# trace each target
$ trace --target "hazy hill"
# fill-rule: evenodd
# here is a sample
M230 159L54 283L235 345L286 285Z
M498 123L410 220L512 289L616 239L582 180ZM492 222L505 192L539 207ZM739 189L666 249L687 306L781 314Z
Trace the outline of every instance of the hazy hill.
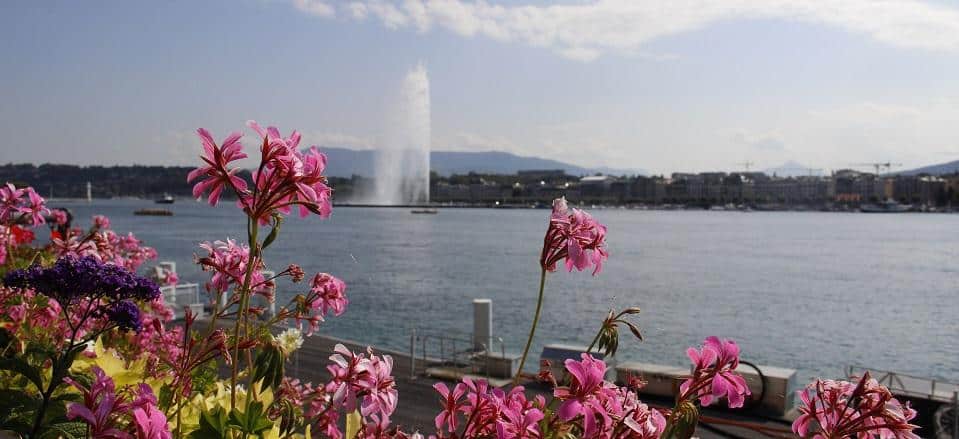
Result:
M646 174L642 169L586 168L555 160L536 157L527 157L499 151L473 152L433 151L431 156L431 169L441 175L446 176L453 174L465 174L469 172L507 174L513 174L520 170L561 169L572 175L589 175L597 173L616 175ZM374 175L374 151L331 147L320 147L321 151L327 155L329 164L327 170L327 175L346 177L356 174L369 177Z
M814 176L821 176L825 174L822 169L814 169L795 161L790 160L777 167L765 169L763 172L770 176L775 175L781 177Z
M893 172L893 174L910 175L924 174L939 175L959 173L959 160L949 162L940 164L926 166L910 170L899 172Z

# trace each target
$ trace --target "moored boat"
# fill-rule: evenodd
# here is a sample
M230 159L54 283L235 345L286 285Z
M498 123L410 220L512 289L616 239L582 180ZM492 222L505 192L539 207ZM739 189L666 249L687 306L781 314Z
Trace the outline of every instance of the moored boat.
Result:
M879 203L864 204L860 207L860 211L864 213L902 213L912 211L912 205L906 204L902 204L890 199L889 199Z
M157 204L172 204L175 202L175 198L172 196L168 194L164 194L164 196L155 200L156 205Z

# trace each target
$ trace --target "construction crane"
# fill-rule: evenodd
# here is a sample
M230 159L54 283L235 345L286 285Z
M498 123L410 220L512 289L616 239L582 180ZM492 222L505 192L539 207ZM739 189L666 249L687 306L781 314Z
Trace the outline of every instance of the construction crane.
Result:
M755 164L754 163L750 161L746 161L744 162L736 163L736 165L738 165L742 166L745 170L747 172L749 172L751 166Z
M860 163L849 164L850 166L863 167L874 167L876 176L880 175L880 170L884 168L888 172L894 167L900 167L904 165L901 163L892 163L888 161L886 162Z

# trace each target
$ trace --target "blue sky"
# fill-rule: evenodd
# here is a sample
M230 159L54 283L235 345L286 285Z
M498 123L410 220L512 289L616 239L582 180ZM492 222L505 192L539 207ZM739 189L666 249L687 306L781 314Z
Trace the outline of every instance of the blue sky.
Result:
M351 1L263 0L138 2L105 0L94 2L5 2L0 19L2 78L0 85L0 127L9 137L0 148L0 162L49 162L91 164L193 164L200 147L192 131L203 125L221 138L250 119L302 131L309 143L371 149L385 141L387 112L402 78L421 62L428 71L432 100L432 147L439 150L503 150L524 155L547 156L582 165L648 169L655 172L731 170L747 159L761 169L792 160L828 170L854 163L890 160L912 166L959 159L959 6L952 2L843 0L756 0L640 2L634 0L477 2L462 0Z

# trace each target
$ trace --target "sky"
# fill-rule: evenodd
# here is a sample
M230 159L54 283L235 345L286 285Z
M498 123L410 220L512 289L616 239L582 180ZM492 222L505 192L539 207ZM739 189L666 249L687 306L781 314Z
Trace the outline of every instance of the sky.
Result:
M0 18L0 129L8 136L0 148L0 162L193 165L201 149L194 130L205 126L221 139L232 131L243 131L248 149L256 147L256 136L243 126L248 119L301 131L309 144L372 149L389 141L387 122L395 118L397 90L407 73L422 66L430 77L432 149L462 151L497 150L551 158L583 166L643 169L658 173L719 170L763 169L792 161L827 171L861 163L890 161L908 167L959 160L959 2L911 0L617 0L573 1L371 0L47 1L4 1Z

